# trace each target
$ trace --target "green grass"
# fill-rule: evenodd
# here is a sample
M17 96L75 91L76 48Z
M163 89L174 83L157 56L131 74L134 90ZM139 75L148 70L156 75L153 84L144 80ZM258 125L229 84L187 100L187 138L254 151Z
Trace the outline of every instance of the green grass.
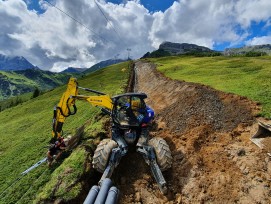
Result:
M14 106L19 105L31 99L33 95L32 91L31 93L27 93L14 97L8 98L10 99L0 100L0 112L6 109Z
M0 95L0 100L4 100L14 96L20 95L26 93L33 91L37 87L43 91L49 90L58 86L66 83L71 76L71 73L54 73L37 69L27 69L29 70L11 71L0 71L0 88L1 86ZM75 73L74 76L80 78L84 75Z
M0 194L24 171L41 159L46 156L47 149L46 147L51 137L51 129L53 113L53 109L60 99L62 94L66 89L66 85L55 89L15 107L0 112L0 168ZM59 167L54 170L48 170L48 167L44 164L30 172L10 188L7 189L0 199L0 203L31 203L35 200L41 200L46 198L50 199L50 186L54 186L58 174L71 168L71 178L67 181L71 182L72 178L76 179L82 170L81 166L84 153L83 149L79 149L70 155L69 160L63 162ZM79 80L79 85L104 92L113 95L122 93L128 79L128 62L111 66L91 74L86 77ZM88 120L90 125L86 128L86 138L92 138L97 132L102 131L101 121L94 120L95 116L98 112L98 109L82 101L78 101L77 104L78 109L77 114L66 119L63 129L65 135L75 132L76 128L81 126ZM64 199L69 199L79 193L80 187L75 184ZM66 186L59 188L55 196L61 198ZM79 94L91 94L81 92Z
M162 72L167 76L173 79L183 80L208 85L214 88L228 93L232 93L247 97L262 104L262 110L260 115L270 118L271 116L271 56L255 57L226 57L222 56L216 57L186 57L177 56L173 57L168 57L153 59L148 59L158 65L158 70Z
M82 185L78 181L84 172L84 168L85 158L88 154L83 148L78 148L74 150L73 154L62 163L62 165L57 168L51 175L50 182L47 183L35 202L40 202L47 201L50 199L54 200L58 198L62 198L66 202L79 195L82 190Z
M12 71L0 71L0 76L9 78L14 84L21 84L22 82L26 85L33 86L37 86L37 84L33 81L23 75L19 75L19 74Z

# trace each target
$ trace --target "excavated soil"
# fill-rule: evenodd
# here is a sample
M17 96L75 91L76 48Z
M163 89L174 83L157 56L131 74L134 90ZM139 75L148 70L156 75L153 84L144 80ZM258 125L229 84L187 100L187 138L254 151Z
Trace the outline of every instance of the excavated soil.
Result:
M156 136L164 138L170 146L173 158L173 164L171 169L163 173L168 185L169 191L167 195L162 195L159 190L149 168L142 157L133 151L123 158L113 177L114 182L121 192L120 203L142 203L146 204L173 203L271 203L271 158L250 141L250 137L254 134L257 128L255 117L259 110L257 104L244 97L224 93L203 85L181 81L172 80L164 76L156 70L154 65L146 62L135 62L135 92L145 92L148 96L147 104L155 110L156 116L151 132L152 137Z

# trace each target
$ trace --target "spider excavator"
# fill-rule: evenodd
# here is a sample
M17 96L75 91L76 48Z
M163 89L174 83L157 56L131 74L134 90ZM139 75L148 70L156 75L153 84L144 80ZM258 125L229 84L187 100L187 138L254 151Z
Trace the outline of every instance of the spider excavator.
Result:
M76 114L77 110L76 105L76 100L82 100L87 102L96 107L100 108L102 112L110 116L112 125L111 128L111 138L102 140L98 145L94 153L92 162L93 168L102 173L99 183L100 186L104 180L110 178L121 160L128 152L128 147L132 145L136 146L136 151L142 155L145 161L150 167L153 176L157 183L160 190L164 195L167 191L167 185L162 173L164 171L170 168L172 164L172 159L171 152L168 145L164 139L156 137L150 139L149 136L148 128L154 117L154 112L144 101L148 96L144 93L126 93L111 97L104 93L94 90L88 88L84 88L79 86L76 78L70 78L67 89L63 94L58 105L54 108L53 127L53 138L55 141L62 137L62 129L65 119L70 116ZM80 95L78 91L80 89L92 93L90 96ZM69 146L69 141L66 141L66 146Z

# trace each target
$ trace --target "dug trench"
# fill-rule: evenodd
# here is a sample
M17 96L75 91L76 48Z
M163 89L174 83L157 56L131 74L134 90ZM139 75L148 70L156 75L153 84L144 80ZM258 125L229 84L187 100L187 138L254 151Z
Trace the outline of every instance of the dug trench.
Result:
M150 132L150 137L163 137L169 145L172 152L173 160L172 168L163 173L168 185L169 192L166 196L161 194L148 166L140 155L132 151L122 159L112 178L115 184L120 190L120 203L142 203L147 204L156 203L271 203L271 166L269 156L250 141L250 136L256 131L255 118L260 109L256 103L244 97L221 92L204 85L169 79L156 70L155 65L147 62L137 61L134 68L134 91L148 94L147 104L155 110L156 116L154 124Z
M114 184L120 191L119 203L123 204L132 203L155 204L166 203L170 204L181 203L257 203L266 204L271 203L271 158L250 141L250 137L255 133L257 128L256 117L260 110L258 104L244 97L219 91L204 85L169 79L159 72L153 64L147 62L137 61L132 70L126 92L145 92L148 96L146 103L155 110L155 119L150 131L150 137L163 137L167 142L171 150L173 159L172 168L162 173L168 185L168 195L162 195L152 175L149 167L141 156L134 149L130 149L127 155L121 159L119 166L115 169L112 178ZM84 178L81 178L84 188L79 197L68 203L74 203L83 202L91 186L97 183L101 175L91 168L91 160L86 161L88 167ZM106 119L105 128L108 135L110 133L110 125Z

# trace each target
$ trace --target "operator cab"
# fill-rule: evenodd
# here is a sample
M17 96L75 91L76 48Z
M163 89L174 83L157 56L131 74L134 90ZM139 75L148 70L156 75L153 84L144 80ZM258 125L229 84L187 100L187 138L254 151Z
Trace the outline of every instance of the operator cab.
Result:
M112 98L113 100L112 119L114 124L118 125L121 129L131 128L140 126L147 112L146 109L146 105L144 101L144 99L148 96L144 93L126 93L124 94L118 95Z

